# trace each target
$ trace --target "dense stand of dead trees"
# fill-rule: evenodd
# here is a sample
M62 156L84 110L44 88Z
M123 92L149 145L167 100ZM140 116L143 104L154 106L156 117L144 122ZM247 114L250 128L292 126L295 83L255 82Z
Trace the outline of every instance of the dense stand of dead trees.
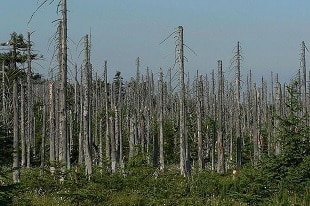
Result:
M163 170L172 165L179 165L180 173L185 176L190 175L192 170L202 171L206 169L216 170L223 175L228 169L239 168L246 163L257 164L262 155L281 154L281 146L276 128L280 125L275 116L286 115L285 102L287 98L285 85L279 82L278 73L275 77L271 72L270 86L264 77L260 83L254 83L251 71L242 81L241 74L241 64L242 60L240 42L237 43L237 50L233 60L236 76L231 82L224 76L222 61L218 59L217 81L214 70L205 76L197 74L192 84L184 79L185 74L183 42L183 27L178 27L177 56L179 80L178 91L174 91L171 69L167 70L168 76L160 68L157 85L153 74L147 67L146 74L141 74L140 59L137 59L137 76L126 83L122 78L121 73L117 72L112 82L108 82L108 66L105 60L103 78L93 78L88 34L84 39L84 60L79 77L76 65L74 82L68 82L67 75L66 15L66 3L62 0L63 16L59 29L59 76L37 83L32 82L31 60L29 56L27 74L27 86L14 80L11 94L4 92L6 83L2 76L2 122L11 107L13 111L13 159L13 178L15 182L20 181L19 166L28 167L35 166L39 158L42 173L48 165L52 174L59 168L62 172L74 165L85 166L85 173L90 179L94 166L107 167L111 172L124 171L127 165L137 157L144 157L148 164ZM303 106L302 115L306 115L309 110L309 86L306 72L305 45L302 41L301 74L299 71L297 80L300 87L300 100ZM31 41L28 33L28 52L30 57ZM8 104L10 97L13 104ZM39 155L35 148L40 148ZM34 125L40 124L39 129Z

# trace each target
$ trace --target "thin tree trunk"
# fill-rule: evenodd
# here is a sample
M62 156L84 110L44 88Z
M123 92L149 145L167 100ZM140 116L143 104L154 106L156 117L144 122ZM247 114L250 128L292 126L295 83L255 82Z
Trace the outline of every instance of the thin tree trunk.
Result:
M21 159L21 166L24 167L26 166L26 143L25 126L25 94L24 87L21 82L20 84L21 86L21 103L20 107L21 107L20 113L21 122L20 126L21 142L21 152L22 150Z
M225 167L224 148L223 127L222 120L223 122L223 91L224 85L222 69L222 62L220 59L218 62L218 113L218 136L217 143L218 155L217 172L221 174L224 174L225 172Z
M28 63L27 70L27 121L28 119L27 132L27 168L30 168L31 163L30 165L31 149L31 145L32 139L34 135L33 124L33 101L32 92L33 94L32 88L32 84L31 77L32 79L31 62L31 49L30 32L28 32L28 38L27 57L27 65Z
M43 99L43 117L42 121L43 121L42 129L41 152L41 166L40 164L41 170L41 174L42 176L44 172L45 158L45 150L46 134L46 108L45 91L45 86L44 84Z
M185 104L185 94L184 73L184 66L183 37L183 27L179 25L178 30L178 53L179 73L179 81L180 95L179 99L180 115L180 127L179 125L180 133L180 171L182 175L186 176L189 174L189 170L188 172L186 166L187 161L186 152L187 145L186 144L186 135Z
M55 157L55 132L56 134L55 127L55 116L54 97L54 84L53 80L50 80L49 85L49 113L50 111L49 120L50 139L50 159L49 159L51 167L50 165L51 174L52 173L56 170L55 169L54 165L56 160Z
M240 168L241 166L241 134L242 136L241 129L241 105L240 101L241 80L241 76L240 72L241 68L241 63L240 44L238 40L237 51L237 68L236 83L236 87L237 91L236 95L237 105L237 112L236 110L237 115L236 122L236 128L237 146L237 168Z
M106 155L106 160L109 161L110 161L111 156L110 155L110 143L109 126L109 109L108 105L109 105L108 95L108 91L107 74L107 61L105 61L104 66L104 79L105 84L104 88L105 102L105 126L106 130L105 135L106 145L105 149Z
M198 145L198 168L200 172L204 169L203 153L203 149L202 130L202 116L203 98L203 87L202 76L198 77L198 72L197 70L197 74L196 97L196 101L197 109L196 107L197 115L197 127Z
M85 162L85 166L86 166L85 170L86 174L89 178L92 173L92 162L91 149L90 132L91 134L90 126L90 122L89 120L91 119L90 114L90 85L90 62L88 62L89 58L89 53L88 55L89 50L88 39L88 35L86 35L84 41L85 39L85 57L86 61L84 71L84 103L83 116L83 120L84 132L83 130L84 138L84 144Z
M17 84L16 80L14 80L13 89L13 182L16 183L20 182L20 176L19 157L19 124L18 101Z
M81 68L81 77L80 96L80 113L79 130L79 157L78 161L80 165L81 164L84 162L84 121L84 113L83 115L84 101L83 97L84 92L83 83L84 85L83 76L84 78L82 69Z
M160 158L159 157L160 170L164 170L165 165L164 160L164 141L163 126L164 122L163 121L163 115L164 117L163 110L163 73L162 69L160 69L159 84L159 134L160 150L159 154Z

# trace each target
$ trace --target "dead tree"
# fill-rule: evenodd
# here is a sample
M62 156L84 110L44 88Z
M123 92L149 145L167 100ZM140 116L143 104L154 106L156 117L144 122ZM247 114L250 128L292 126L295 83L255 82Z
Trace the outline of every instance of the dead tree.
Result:
M16 183L20 182L20 175L19 156L19 121L18 102L18 97L17 84L16 80L14 80L13 87L13 182Z
M90 138L91 138L90 122L89 120L91 119L90 112L90 74L91 76L90 71L89 52L88 35L86 35L84 39L85 54L85 58L84 75L83 74L84 79L83 83L84 85L84 94L83 115L83 130L84 140L83 138L84 144L85 166L86 166L85 170L87 177L88 175L89 178L92 173L92 157L91 153L92 147Z
M196 101L197 123L197 127L198 145L198 163L199 171L202 171L204 168L203 149L202 129L202 118L203 100L203 85L202 76L198 77L198 73L197 71L197 75L196 96Z
M179 66L179 85L180 93L179 97L180 117L179 127L180 133L180 168L181 174L185 176L189 175L189 171L187 170L187 166L188 162L186 149L187 149L186 140L186 128L185 107L185 94L184 73L184 56L183 45L184 47L183 38L183 27L179 25L178 30L178 61L177 59Z
M106 155L106 160L109 161L110 161L111 156L110 155L110 139L109 130L110 132L109 125L109 117L108 119L109 113L109 108L108 91L107 74L107 61L105 61L104 66L104 87L105 111L105 127L106 131L105 132L105 140L106 145L105 149Z
M61 60L60 77L59 110L59 141L60 139L59 146L60 146L59 153L59 161L65 165L63 169L67 167L68 169L69 167L70 162L67 162L67 144L68 140L67 129L67 78L67 0L62 0L61 3L62 16L61 25L62 23L61 30L61 40L60 38L61 46Z
M31 47L30 32L28 32L28 36L27 53L27 118L28 122L27 129L27 139L26 143L27 149L27 161L26 159L27 168L30 168L31 150L31 143L34 136L33 123L33 98L32 93L33 95L32 86L32 80L31 61Z
M55 143L55 132L56 134L55 125L55 115L54 96L54 84L53 80L50 80L49 83L49 128L50 150L49 148L50 154L50 158L49 159L51 167L50 168L51 172L55 171L54 164L56 160L55 149L56 146Z
M224 83L222 69L222 62L220 59L218 62L218 130L217 135L218 133L217 143L218 157L217 168L217 172L221 174L224 174L225 172L225 165L224 148L223 121L223 95Z
M305 115L309 112L307 110L308 108L307 89L307 82L306 59L306 49L307 49L304 41L302 41L301 56L301 60L302 78L302 101L303 115Z
M237 47L237 53L236 55L237 61L236 84L236 97L237 105L236 110L237 115L236 122L236 128L237 146L237 168L240 168L241 166L241 138L242 134L241 129L241 121L242 123L241 116L241 102L240 98L241 86L241 76L240 72L241 68L241 57L242 59L240 52L240 44L238 40Z
M21 121L20 126L21 144L21 166L24 167L26 166L26 142L25 125L25 90L23 85L21 81L20 83L21 87L21 92L20 115L20 119Z
M159 153L159 158L160 170L164 170L165 165L164 160L164 135L163 126L164 122L163 118L164 114L163 107L163 73L162 69L160 69L159 84L159 140L160 144Z
M44 172L45 160L45 151L46 135L46 105L45 90L45 86L44 84L43 99L43 111L42 124L43 122L42 128L41 145L41 158L40 156L41 164L40 166L41 170L41 174L42 176Z

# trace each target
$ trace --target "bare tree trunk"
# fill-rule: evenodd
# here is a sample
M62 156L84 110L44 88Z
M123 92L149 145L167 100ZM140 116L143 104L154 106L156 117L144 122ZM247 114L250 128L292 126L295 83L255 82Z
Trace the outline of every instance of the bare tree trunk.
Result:
M32 92L33 94L32 88L32 84L31 77L32 79L31 62L31 49L30 32L28 32L28 38L27 57L27 65L28 63L27 70L27 118L28 122L27 129L27 143L26 141L27 149L27 168L30 168L31 163L30 165L31 149L31 145L32 139L34 135L33 126L33 101Z
M222 69L222 62L220 59L218 62L218 113L218 136L217 143L218 151L218 155L217 172L221 174L224 174L225 172L225 167L224 148L223 127L222 120L223 122L223 91L224 85Z
M83 78L83 72L81 67L81 78L80 95L80 119L79 123L80 127L79 136L79 157L78 161L80 165L81 164L84 162L84 121L84 113L83 115L84 101L83 97L84 92L83 83L84 85Z
M307 111L308 107L307 90L307 79L306 72L307 74L306 67L306 57L305 52L306 54L306 48L305 43L306 42L302 41L302 48L301 59L302 75L302 101L303 115L305 115L309 112Z
M211 165L212 170L215 170L215 159L216 153L215 155L216 147L215 149L216 141L216 121L217 117L216 108L216 102L215 85L215 77L214 70L212 70L212 117L213 115L212 124L212 147Z
M89 178L92 173L92 162L91 149L90 132L91 134L90 126L90 122L89 120L91 119L90 114L90 93L90 69L89 54L88 55L89 50L88 39L88 35L86 35L84 41L85 39L85 57L86 61L84 71L84 103L83 116L83 120L84 132L83 130L84 138L84 146L85 158L86 174Z
M55 127L55 116L54 97L54 84L53 80L50 80L49 85L49 110L50 114L49 117L49 121L50 127L49 125L50 139L50 166L51 164L50 169L52 173L53 173L55 169L55 163L56 159L55 154L55 132L56 134Z
M241 110L240 95L241 85L240 87L241 79L240 71L241 69L241 62L240 45L238 40L237 51L237 71L236 80L236 84L237 94L236 92L237 98L236 97L237 103L237 108L236 114L237 112L236 124L236 128L237 146L237 168L240 168L241 166L241 134L242 136L241 129Z
M24 87L21 82L20 84L21 86L21 103L20 108L21 106L20 115L21 121L20 125L21 141L21 152L22 150L21 159L21 166L24 167L26 166L26 143L25 126L25 94Z
M67 0L62 0L61 3L62 14L61 39L61 72L60 76L61 78L60 87L59 110L59 136L60 140L59 145L60 146L59 153L59 161L64 164L62 170L66 170L64 169L69 166L70 162L67 162L67 144L68 140L67 129L67 102L66 104L67 96Z
M135 146L135 140L134 135L135 137L134 133L135 133L134 127L135 129L134 123L135 125L135 121L134 117L130 117L130 129L129 134L130 132L129 137L129 158L130 160L133 156L134 158L135 152L134 153L135 148L134 148Z
M19 157L19 124L18 101L17 84L16 80L14 80L13 89L13 182L16 183L20 182L20 176Z
M44 84L43 99L43 116L42 120L43 122L42 129L41 152L41 166L40 164L41 170L41 174L42 176L44 172L45 158L45 150L46 134L46 105L45 90L45 86Z
M198 72L197 70L197 74L196 97L196 102L197 122L197 127L198 145L198 167L200 172L204 169L203 150L202 130L202 116L203 98L203 87L202 76L198 77Z
M179 125L180 133L180 171L182 175L186 176L190 173L187 171L186 164L187 157L186 156L186 147L187 149L186 140L186 135L185 104L185 94L184 73L184 65L183 38L183 27L179 25L178 30L178 53L179 73L179 81L180 95L179 99L180 115L180 127Z
M252 91L253 97L252 95L253 101L253 122L252 126L253 144L253 148L254 160L254 164L255 166L258 162L259 158L258 139L259 134L258 121L258 93L256 88L256 84L254 82L253 89L253 93Z
M275 102L275 112L277 116L280 116L281 114L281 104L282 100L281 95L282 91L281 90L281 85L279 81L278 80L278 76L277 74L276 81ZM280 139L279 135L276 135L275 138L276 138L275 143L275 154L278 155L282 152L281 151ZM280 125L278 118L275 118L275 128L278 129Z
M107 74L107 61L105 61L104 68L104 79L105 84L104 88L105 100L105 126L106 130L105 134L106 146L105 150L106 154L106 157L107 161L110 161L111 156L110 155L110 143L109 126L109 110L108 103L109 105L108 95L108 91Z
M163 110L163 72L161 68L160 67L159 85L159 134L160 150L159 154L160 158L159 160L160 166L160 170L164 170L165 165L164 160L164 141L163 126L164 122L163 121L163 115L164 117Z

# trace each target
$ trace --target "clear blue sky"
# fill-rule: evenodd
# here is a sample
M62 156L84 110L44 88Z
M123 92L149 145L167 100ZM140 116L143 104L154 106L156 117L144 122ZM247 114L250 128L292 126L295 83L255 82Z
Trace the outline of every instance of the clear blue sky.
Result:
M83 55L79 56L82 46L75 46L85 34L92 30L92 61L94 69L102 76L103 61L107 59L111 78L118 69L126 80L135 75L135 61L138 55L141 59L141 71L145 71L147 66L156 74L161 66L165 71L174 64L174 39L172 38L160 45L158 44L181 24L184 28L184 43L196 52L197 56L185 49L188 60L185 69L193 76L198 69L201 74L208 74L217 67L217 60L223 60L223 66L227 76L232 78L233 74L229 69L230 61L233 56L233 50L239 40L241 43L244 60L242 66L244 80L250 68L258 79L262 75L270 78L270 71L278 72L284 81L288 81L296 72L299 67L301 41L305 41L306 45L310 43L310 0L185 0L68 0L69 18L68 31L70 39L69 45L71 54L70 61L81 64ZM56 30L56 24L51 22L61 17L56 13L58 0L41 8L34 16L29 25L27 23L31 15L43 0L1 0L0 37L1 42L8 40L9 34L14 32L26 34L27 29L34 31L33 38L36 50L45 56L46 60L38 62L43 68L34 63L35 72L43 73L47 76L53 48L49 48L49 41Z

